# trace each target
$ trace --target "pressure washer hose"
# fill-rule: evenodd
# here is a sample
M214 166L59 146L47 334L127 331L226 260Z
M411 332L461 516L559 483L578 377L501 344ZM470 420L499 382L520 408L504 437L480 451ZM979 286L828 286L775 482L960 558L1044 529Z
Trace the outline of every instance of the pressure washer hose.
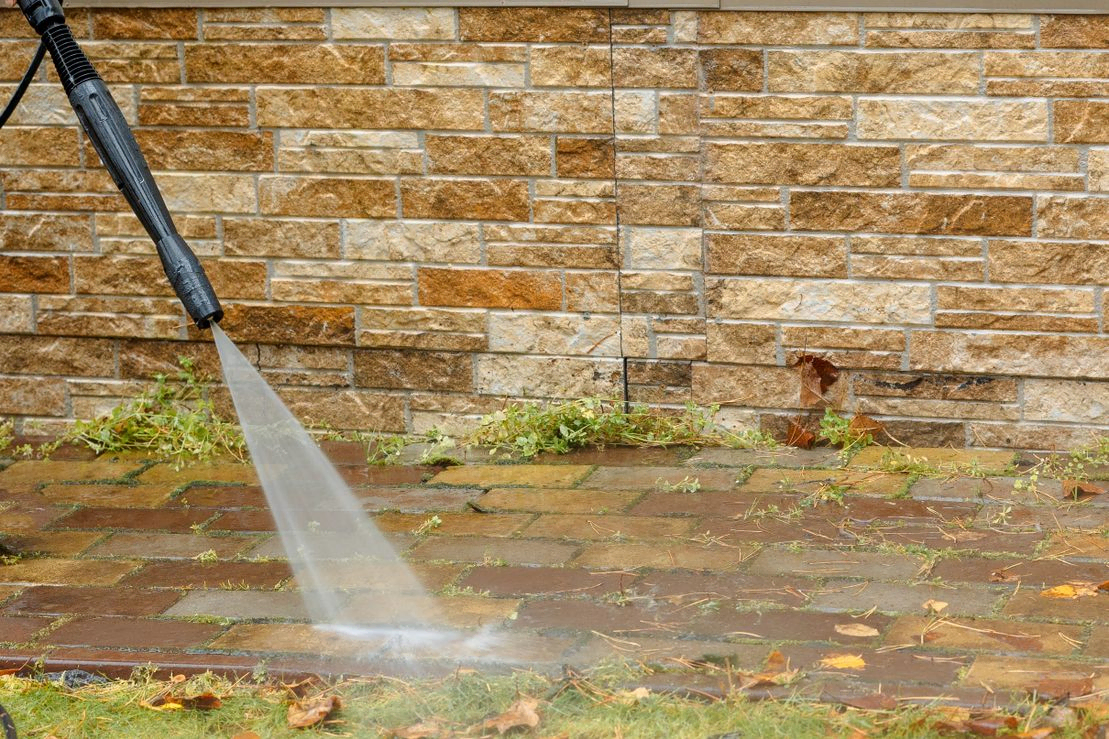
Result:
M11 716L4 707L0 704L0 725L3 729L4 735L4 739L17 739L17 732L15 724Z
M166 274L174 290L198 328L204 329L223 318L223 311L208 279L197 258L177 231L153 176L123 115L108 89L78 45L66 23L60 2L56 0L18 0L19 6L49 52L70 102L82 126L111 176L155 244Z

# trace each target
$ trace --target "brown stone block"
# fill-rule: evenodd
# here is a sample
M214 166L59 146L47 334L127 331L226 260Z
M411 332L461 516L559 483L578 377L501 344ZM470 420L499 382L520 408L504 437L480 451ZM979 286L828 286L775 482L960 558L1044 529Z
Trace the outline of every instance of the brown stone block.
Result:
M617 157L616 177L620 180L697 181L701 176L701 158L693 155L678 155L627 153L619 153Z
M859 101L857 129L859 139L921 139L944 140L1019 141L1046 142L1048 135L1048 109L1045 101L1014 99L967 99L955 100L892 98L865 98Z
M74 260L75 288L77 293L94 294L172 296L173 290L166 278L160 260L155 256L135 256L125 255L93 256L76 256Z
M429 173L446 174L545 176L551 172L551 148L549 136L452 136L428 135L425 140Z
M472 388L473 370L470 355L460 353L394 350L356 350L354 354L354 381L356 386L399 389L416 389L455 392L470 392Z
M218 377L220 372L219 357L212 342L197 343L174 341L152 341L136 340L120 342L120 376L125 379L149 379L158 373L173 376L179 368L178 356L186 356L194 362L197 372L204 376Z
M266 214L323 217L381 218L396 216L396 195L393 181L346 178L314 177L297 177L274 175L260 177L259 194L261 210Z
M364 430L369 429L386 433L402 432L406 430L403 397L372 391L344 389L340 390L330 389L319 390L304 388L282 388L279 393L285 403L296 416L306 422L327 424L335 428Z
M1045 196L1037 201L1038 236L1042 238L1098 239L1109 238L1109 200L1079 197L1055 196Z
M675 225L690 226L701 225L701 208L700 187L695 185L621 185L618 190L617 203L621 222L630 225Z
M573 273L567 272L565 278L565 309L569 311L614 312L619 308L618 280L615 272L587 272Z
M1074 149L1047 145L1039 146L1016 145L984 146L969 144L908 144L906 148L906 160L910 170L949 170L1007 172L1079 173L1080 169L1078 152Z
M0 366L4 367L4 372L11 374L62 375L92 377L113 376L113 358L114 342L107 339L91 339L10 335L0 337Z
M721 143L709 142L705 151L705 181L747 184L849 185L885 187L897 185L900 180L900 153L897 147L853 146L834 144Z
M264 87L257 90L257 125L266 127L389 129L484 130L484 100L482 91L473 89L406 89L339 87L308 87L304 88Z
M354 309L349 307L265 306L225 305L226 316L221 325L233 339L239 342L255 342L269 344L354 345Z
M65 257L14 256L0 255L0 291L7 292L40 293L69 293L69 259Z
M1092 290L1014 287L936 286L936 307L940 310L962 310L1007 312L1014 311L1052 313L1092 313L1095 308L1095 299Z
M1109 371L1100 359L1109 348L1109 340L1099 336L1083 336L927 331L913 332L910 347L910 365L911 369L941 372L957 372L1101 379L1109 377Z
M971 261L922 257L893 255L887 256L877 255L853 254L851 258L852 276L856 278L873 279L955 281L981 282L984 277L984 262L979 259Z
M146 126L166 125L171 126L206 127L211 126L245 127L250 125L249 90L230 88L201 88L181 86L167 87L145 85L141 88L138 114L139 124Z
M726 324L710 322L707 327L707 361L712 362L723 362L733 364L755 364L772 365L776 364L776 329L772 326L752 324Z
M8 212L0 222L0 249L8 251L92 251L91 230L91 218L86 215L54 214L20 214Z
M256 84L292 84L321 83L379 85L385 83L384 66L384 50L382 46L297 44L202 44L185 46L186 81L191 82L223 83L236 82Z
M240 261L222 260L218 261L204 260L202 264L217 295L230 299L257 300L264 300L266 296L267 268L265 261Z
M1036 46L1036 35L1030 32L984 31L967 30L945 31L926 31L868 30L865 39L865 46L875 48L921 48L934 49L939 48L962 49L1030 49Z
M460 39L464 41L604 43L608 41L609 25L607 11L602 9L570 8L462 8L459 12L459 25Z
M163 170L273 171L273 141L271 132L188 131L143 129L135 132L141 150L153 170ZM91 146L85 149L91 155Z
M562 301L561 284L558 272L517 270L453 269L422 267L417 272L419 300L422 305L529 309L542 310L559 310Z
M540 200L536 199L533 205L533 217L536 223L602 224L616 224L615 203L609 201L584 201ZM602 250L594 250L601 259L606 259L606 252ZM583 266L566 264L565 266Z
M611 246L582 245L503 245L491 244L487 249L487 261L490 266L525 267L549 267L573 269L616 269L619 265L619 255ZM608 211L611 217L611 205Z
M703 78L705 91L762 91L763 67L762 52L750 49L705 49L698 52Z
M696 42L708 44L763 45L852 45L858 41L858 28L857 15L850 13L780 12L771 14L759 12L711 11L698 11Z
M180 8L150 9L130 8L123 10L103 8L92 13L93 37L100 39L140 39L163 40L169 39L192 40L197 39L197 10L189 8Z
M792 120L849 120L853 114L850 97L843 96L713 95L704 97L700 103L702 117L707 118L783 119Z
M0 378L0 413L15 415L54 416L63 416L67 414L66 406L67 396L65 380L60 378Z
M978 235L1031 235L1031 198L1011 196L948 195L913 193L796 192L791 196L791 220L793 227L799 230L831 230L929 234Z
M0 165L33 166L37 167L56 166L78 166L80 162L79 151L74 130L70 128L39 128L7 127L0 130Z
M525 62L528 58L529 47L514 45L495 45L460 43L417 43L399 42L391 40L388 49L388 56L391 61L456 62ZM565 47L542 47L543 51L554 51ZM534 48L532 59L537 59L534 55L541 48ZM533 63L533 84L539 84L534 77L534 60Z
M855 393L859 395L914 398L944 400L1011 402L1017 401L1017 382L1011 378L971 375L916 374L906 373L858 373L853 376L852 382Z
M705 228L735 230L781 230L785 228L785 217L784 208L780 205L762 205L731 203L707 202L704 209Z
M559 136L556 140L556 169L560 177L591 178L613 178L615 165L613 140L609 138L574 138Z
M689 386L692 378L691 363L687 361L661 361L633 360L628 362L627 370L629 383L644 385Z
M632 88L696 88L698 84L698 62L697 51L690 49L664 48L639 48L617 47L612 52L612 71L614 83L617 87Z
M1101 284L1104 280L1104 275L1109 274L1109 245L1090 243L1032 241L990 241L989 246L989 267L991 280L999 282L1066 284Z
M26 69L28 62L34 55L39 43L37 37L34 42L7 41L0 52L0 79L7 81L17 81L21 79ZM29 31L31 36L37 36L20 13L13 12L9 13L5 12L5 16L15 16L23 25L21 32Z
M133 83L176 83L180 81L180 65L176 43L131 42L127 41L91 41L81 45L100 75L106 82ZM55 70L48 69L48 78L57 81Z
M779 92L827 92L976 94L979 85L978 54L971 52L916 52L909 54L895 52L837 51L770 51L768 61L769 90Z
M780 367L709 364L694 363L692 378L693 398L695 403L779 408L793 408L799 406L800 392L800 375L797 369Z
M1040 33L1041 45L1046 48L1083 48L1104 49L1109 43L1109 16L1103 15L1046 15L1041 20Z
M494 91L489 93L489 117L493 130L499 132L545 132L611 134L613 127L613 99L610 91L583 92L573 91Z
M803 350L812 348L853 349L875 352L902 352L905 346L905 333L900 330L839 328L835 327L786 326L782 330L782 342L784 346L798 348Z
M459 180L405 179L401 185L401 193L403 217L468 220L527 221L530 214L527 182L517 180Z
M612 83L612 69L609 46L586 46L574 45L567 46L533 47L530 51L530 76L531 84L536 87L609 87Z
M339 258L339 223L332 221L306 221L301 219L287 220L252 218L223 218L224 246L228 256L253 256L307 258Z
M715 274L847 277L846 247L843 239L836 237L818 237L724 234L712 233L707 236L708 260L707 272Z
M979 330L1059 332L1094 333L1098 332L1099 320L1095 317L1064 317L1021 315L1000 315L985 313L942 312L936 314L934 325L938 328L957 328Z
M1109 101L1089 100L1058 100L1053 102L1053 110L1055 122L1054 139L1056 143L1102 143L1109 142Z

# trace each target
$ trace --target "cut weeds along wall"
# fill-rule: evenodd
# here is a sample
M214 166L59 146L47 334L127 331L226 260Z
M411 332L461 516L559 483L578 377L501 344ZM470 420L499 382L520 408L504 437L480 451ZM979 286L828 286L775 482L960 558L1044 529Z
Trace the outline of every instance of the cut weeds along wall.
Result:
M779 429L800 405L800 356L820 356L840 368L824 402L884 419L897 438L918 443L1037 447L1078 443L1109 426L1109 350L1104 293L1109 263L1109 16L750 12L550 8L402 8L71 10L72 25L117 95L175 213L229 310L224 324L300 415L350 429L415 430L498 408L505 399L599 395L662 404L723 404L725 419ZM56 421L95 414L186 353L215 375L213 345L187 328L148 241L79 132L52 70L35 84L0 141L3 211L0 218L0 413ZM0 13L0 96L9 93L36 45L18 13Z

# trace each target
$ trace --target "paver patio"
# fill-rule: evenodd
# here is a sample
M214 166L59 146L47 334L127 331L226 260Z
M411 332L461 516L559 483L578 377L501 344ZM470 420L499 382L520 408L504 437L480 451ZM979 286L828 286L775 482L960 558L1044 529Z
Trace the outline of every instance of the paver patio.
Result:
M660 666L655 683L711 692L728 691L728 671L697 669L710 664L755 671L776 648L805 676L778 692L823 696L881 691L903 699L995 704L1018 701L1049 679L1075 693L1109 690L1109 591L1070 599L1047 598L1041 591L1070 582L1100 583L1109 580L1109 494L1068 502L1057 484L1042 483L1035 496L1014 485L1015 455L963 451L905 450L951 470L935 477L877 471L878 452L867 450L846 465L831 451L661 450L592 450L515 465L469 464L463 467L365 466L353 445L327 442L326 449L384 531L440 602L446 623L463 628L496 627L503 661L482 662L480 669L530 668L553 672L620 656ZM388 656L363 656L365 644L311 627L251 467L228 462L183 468L132 454L98 458L68 449L54 461L16 461L0 472L0 542L12 553L0 567L0 668L75 667L121 676L148 662L174 672L365 673L380 671L444 672L458 667L431 649L417 650L404 663ZM386 598L399 617L423 603L411 593ZM828 656L860 656L865 666L844 670L821 664ZM975 477L953 471L957 463L979 471ZM351 569L352 584L373 575Z

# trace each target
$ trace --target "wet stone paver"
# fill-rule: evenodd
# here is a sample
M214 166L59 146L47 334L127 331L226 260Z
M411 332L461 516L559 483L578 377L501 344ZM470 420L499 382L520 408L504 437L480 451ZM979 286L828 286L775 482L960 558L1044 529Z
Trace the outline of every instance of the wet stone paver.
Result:
M350 594L347 609L377 613L382 626L402 626L415 611L433 615L432 622L498 638L499 659L474 662L476 669L582 669L607 658L663 665L662 677L708 693L729 689L710 674L690 672L690 665L724 661L741 670L758 670L771 650L779 649L803 675L789 690L804 696L861 695L879 689L905 699L932 695L956 703L1019 701L1043 679L1072 675L1109 690L1109 591L1096 588L1109 580L1109 497L1068 500L1059 481L1041 479L1033 491L1019 483L1016 454L948 449L900 449L894 466L883 448L867 448L847 462L835 450L593 449L516 464L489 464L487 454L466 454L473 464L442 468L411 464L371 466L359 446L330 442L323 445L367 512L428 591L383 592L391 573L352 556L327 565ZM413 645L402 661L384 654L387 636L359 636L314 628L256 475L249 466L228 461L176 468L135 454L104 458L68 453L57 461L18 461L0 471L0 668L77 667L119 676L148 663L176 672L220 671L245 675L263 666L270 674L407 672L442 675L468 661L427 645ZM847 653L863 665L840 671L822 660ZM1048 598L1043 591L1071 583L1080 593L1074 598ZM325 510L312 517L346 532Z

